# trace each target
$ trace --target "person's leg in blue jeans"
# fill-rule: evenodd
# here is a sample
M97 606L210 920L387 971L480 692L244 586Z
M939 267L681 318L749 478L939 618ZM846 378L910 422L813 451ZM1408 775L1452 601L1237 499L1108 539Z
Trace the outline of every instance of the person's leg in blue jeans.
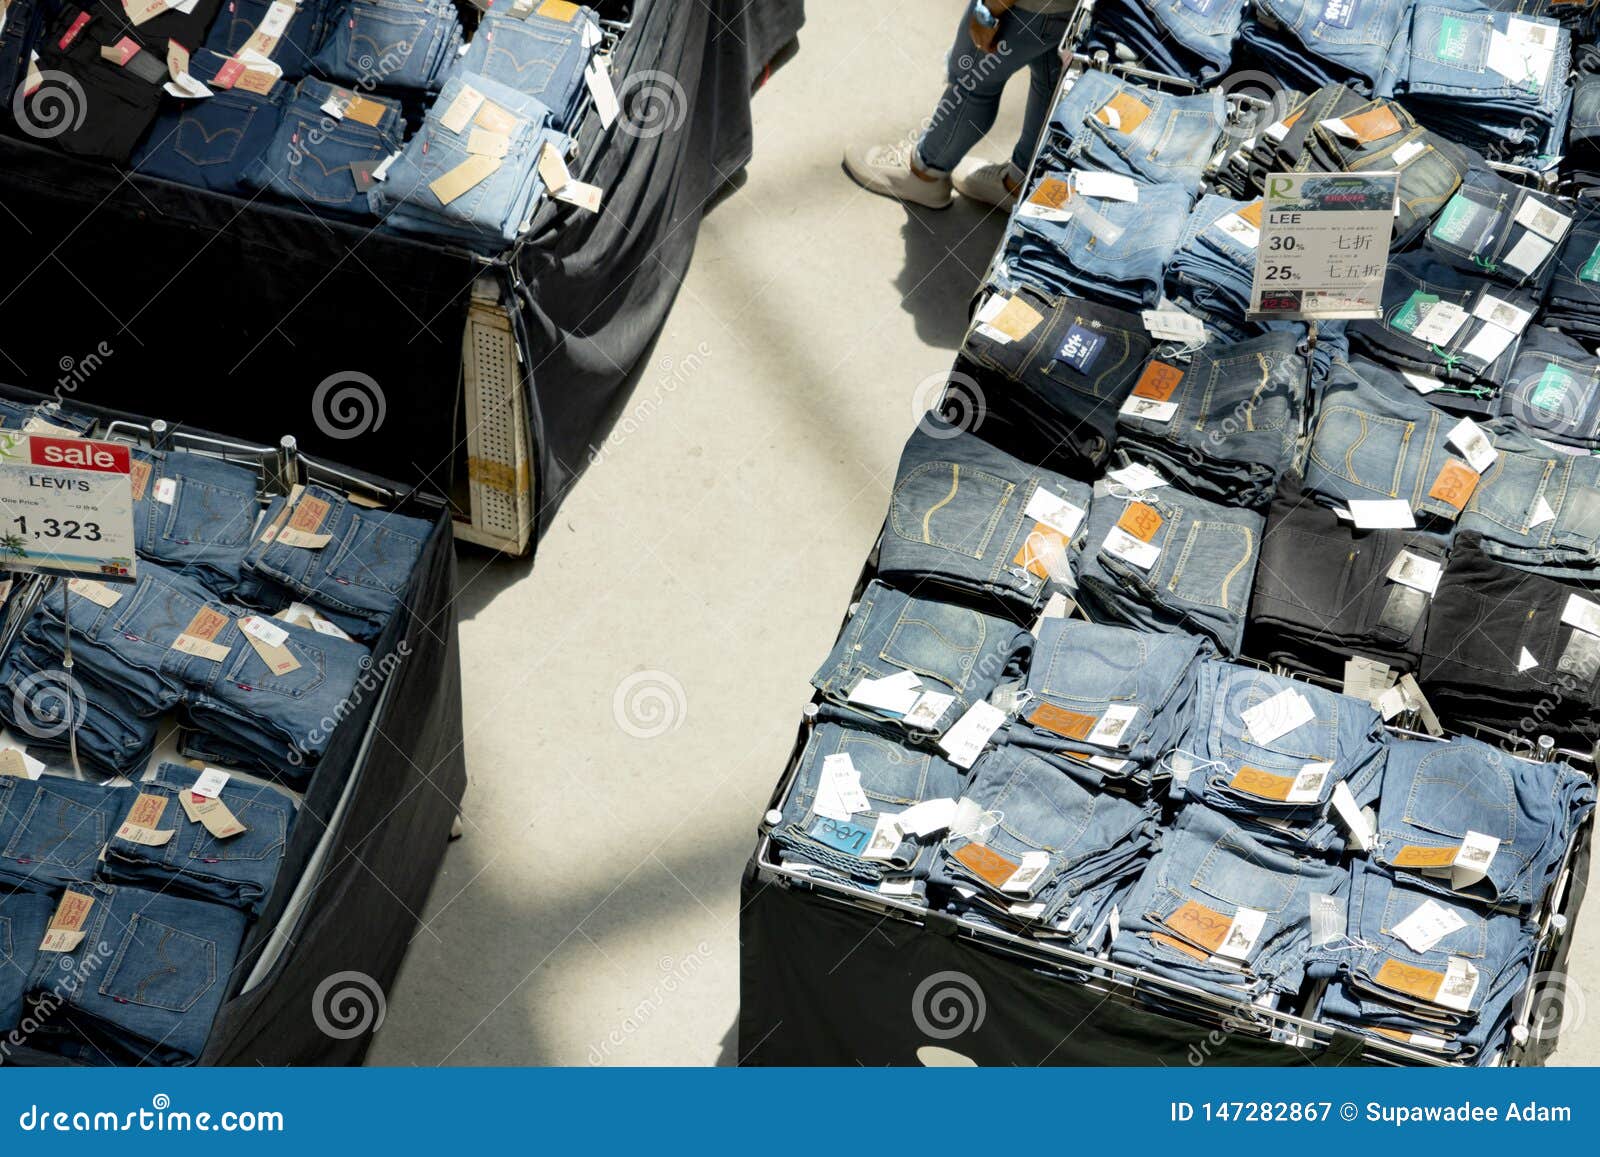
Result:
M958 29L948 60L948 85L917 144L855 147L846 150L845 167L868 190L937 209L950 204L952 185L965 196L991 204L1008 205L1021 182L1050 109L1061 67L1057 49L1068 19L1064 15L1036 13L1013 8L1001 14L992 52L977 47L971 30L973 18L970 6ZM1007 80L1026 65L1032 72L1027 110L1022 131L1009 163L961 165L964 158L993 126Z

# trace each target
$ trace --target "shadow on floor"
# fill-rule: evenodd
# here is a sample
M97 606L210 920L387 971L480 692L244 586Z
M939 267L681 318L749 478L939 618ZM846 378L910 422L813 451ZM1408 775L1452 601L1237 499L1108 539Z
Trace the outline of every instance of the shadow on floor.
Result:
M918 336L933 347L957 350L965 334L970 302L1001 239L1007 217L1006 211L958 198L949 209L936 210L908 207L902 233L906 248L906 263L896 281L903 307L913 316Z

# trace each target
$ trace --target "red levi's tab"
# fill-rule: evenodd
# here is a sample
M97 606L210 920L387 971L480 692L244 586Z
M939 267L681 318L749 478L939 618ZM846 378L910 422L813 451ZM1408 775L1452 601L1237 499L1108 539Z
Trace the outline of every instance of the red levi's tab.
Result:
M127 474L131 468L131 457L127 446L115 443L34 435L30 439L30 459L32 464L38 466Z

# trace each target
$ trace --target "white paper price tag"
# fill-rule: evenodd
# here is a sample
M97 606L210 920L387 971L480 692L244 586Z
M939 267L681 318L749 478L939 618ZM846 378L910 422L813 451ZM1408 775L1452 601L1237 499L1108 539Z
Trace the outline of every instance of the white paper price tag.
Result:
M206 768L197 778L195 782L189 790L195 795L213 799L219 798L230 777L228 772L212 768Z
M1470 830L1466 834L1451 867L1451 885L1453 889L1460 890L1470 887L1486 877L1501 844L1500 838Z
M288 639L288 632L273 624L270 620L257 616L246 616L239 621L240 628L244 633L270 647L282 647Z
M1480 970L1464 957L1451 956L1447 963L1445 978L1435 999L1441 1006L1465 1012L1470 1010L1472 1000L1481 980Z
M1086 742L1098 746L1115 749L1129 746L1128 728L1137 717L1140 709L1137 704L1112 704L1106 708L1095 725L1086 737Z
M1468 463L1480 475L1496 462L1498 454L1486 432L1469 418L1464 417L1447 433L1447 443L1462 453Z
M931 731L935 730L951 704L955 702L955 697L949 693L934 691L924 691L901 721L907 725L920 730Z
M1600 636L1600 604L1588 600L1576 594L1569 594L1562 613L1561 622L1592 635Z
M850 692L847 701L889 712L902 716L910 712L922 694L922 685L916 673L908 670L883 678L860 680Z
M1397 170L1384 173L1269 173L1265 179L1260 245L1257 250L1249 314L1250 318L1369 318L1382 316L1382 293L1393 226L1399 177Z
M1152 468L1140 463L1133 463L1125 467L1108 472L1106 477L1122 485L1134 493L1141 493L1167 485L1167 480Z
M1342 781L1333 788L1332 804L1347 832L1355 849L1366 853L1374 847L1375 833L1371 822L1354 797L1347 784Z
M1031 497L1025 510L1026 516L1048 527L1070 540L1076 533L1086 514L1084 510L1040 485Z
M1005 721L1005 714L984 700L973 704L961 718L946 731L939 741L939 745L952 763L961 768L970 768L992 736Z
M1403 499L1382 499L1378 500L1349 500L1346 505L1351 520L1356 527L1366 529L1402 529L1415 527L1415 519L1409 503Z
M1028 895L1049 866L1050 858L1049 853L1042 851L1030 851L1023 856L1018 870L1000 885L1000 891Z
M1247 960L1266 924L1267 912L1241 907L1237 911L1224 937L1215 954L1228 959L1243 961Z
M1168 422L1176 415L1178 403L1131 395L1120 408L1119 413L1153 422L1162 423Z
M895 821L904 834L926 837L948 828L957 811L957 802L954 798L942 797L936 799L924 801L900 812Z
M1143 310L1141 315L1148 333L1157 340L1181 342L1187 344L1204 343L1208 337L1202 321L1180 310L1171 309Z
M1153 544L1141 540L1119 527L1113 527L1108 534L1102 547L1104 553L1127 562L1139 569L1148 571L1156 564L1160 556L1160 548Z
M1446 301L1440 301L1427 308L1421 319L1411 331L1411 336L1417 340L1442 346L1448 343L1466 322L1469 315L1457 303Z
M864 860L882 861L892 860L903 838L896 814L880 813L867 847L861 854Z
M1385 575L1389 580L1423 592L1431 596L1435 593L1442 573L1443 565L1440 561L1424 557L1402 549Z
M1315 718L1315 712L1306 698L1296 688L1286 688L1269 698L1241 712L1241 717L1249 730L1252 741L1263 747L1269 747L1275 740Z
M1139 198L1139 185L1129 177L1103 172L1079 171L1073 173L1073 183L1076 192L1082 196L1131 202L1137 202Z
M1446 936L1466 926L1466 922L1455 909L1445 907L1429 898L1409 915L1393 925L1391 932L1418 953L1426 953Z

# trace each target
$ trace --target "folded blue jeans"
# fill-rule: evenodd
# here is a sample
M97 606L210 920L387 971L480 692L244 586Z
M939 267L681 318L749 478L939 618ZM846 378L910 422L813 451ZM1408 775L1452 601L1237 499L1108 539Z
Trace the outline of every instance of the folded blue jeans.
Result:
M219 89L209 98L183 101L162 113L132 162L136 173L230 194L245 194L248 190L243 178L246 169L267 150L277 130L281 112L281 86L268 96L239 89Z
M18 892L0 895L0 1034L8 1033L18 1026L22 1018L30 977L34 970L39 950L56 907L56 901L48 895Z
M1031 633L1008 620L989 616L969 608L905 595L875 580L869 583L826 662L811 680L835 708L842 721L869 726L903 726L916 733L942 733L977 702L985 700L1003 678L1020 673L1034 643ZM893 677L908 671L916 673L923 689L953 697L936 719L913 726L903 721L901 713L851 700L861 683Z
M179 572L193 574L219 595L229 596L241 580L243 559L262 506L257 496L258 478L254 470L207 455L180 450L168 452L133 450L136 465L133 486L136 545L140 558L152 558Z
M1201 176L1212 157L1227 121L1225 98L1220 90L1185 96L1173 95L1116 78L1109 72L1091 70L1083 73L1063 96L1051 116L1041 160L1051 169L1081 168L1122 174L1153 185L1175 184L1191 197L1199 191ZM1144 214L1153 221L1155 213Z
M1565 763L1531 763L1473 739L1459 738L1446 743L1395 741L1390 746L1378 816L1378 841L1372 860L1430 893L1530 914L1543 899L1560 868L1572 835L1595 806L1595 787L1588 778ZM1470 831L1499 841L1481 878L1461 877L1462 887L1454 888L1449 865L1424 867L1438 858L1430 854L1459 848Z
M167 800L157 830L175 832L164 846L151 846L113 835L106 849L100 878L114 883L133 884L235 907L258 914L270 893L280 867L295 809L292 799L269 786L231 778L217 797L247 830L238 835L219 840L202 824L189 820L178 797L193 786L202 773L180 764L162 763L153 780L137 784L137 793Z
M130 788L109 788L99 784L44 775L36 782L16 777L0 777L0 880L13 888L44 892L66 885L84 884L94 879L100 852L120 823L133 796Z
M294 81L305 76L311 69L312 57L327 30L330 17L328 12L329 0L295 0L293 13L266 55L283 69L283 80ZM225 0L203 46L225 57L232 57L242 49L267 19L276 0ZM203 99L195 104L203 105L211 103L211 99Z
M40 952L32 981L34 991L62 993L71 1009L94 1021L133 1054L161 1064L193 1064L202 1053L216 1015L229 990L247 922L247 915L234 909L162 893L98 883L77 890L92 898L82 941L71 952ZM61 983L68 976L77 982L69 987Z
M454 4L446 0L347 0L328 7L325 37L313 60L312 72L364 88L438 90L446 69L454 62L464 36Z
M346 101L355 93L307 76L286 101L272 138L263 153L244 168L243 181L250 188L265 189L315 212L368 215L369 172L398 148L404 128L399 105L375 94L360 94L362 100L381 107L372 126L350 116L339 117L325 108L329 101Z
M535 10L524 17L492 11L484 12L457 69L461 72L485 76L513 90L538 98L554 115L556 128L567 133L575 128L573 121L585 89L584 70L592 51L584 46L585 27L599 20L593 9L583 8L569 20Z
M1531 325L1525 331L1507 381L1498 400L1497 414L1534 437L1583 450L1600 449L1600 358L1556 328Z

